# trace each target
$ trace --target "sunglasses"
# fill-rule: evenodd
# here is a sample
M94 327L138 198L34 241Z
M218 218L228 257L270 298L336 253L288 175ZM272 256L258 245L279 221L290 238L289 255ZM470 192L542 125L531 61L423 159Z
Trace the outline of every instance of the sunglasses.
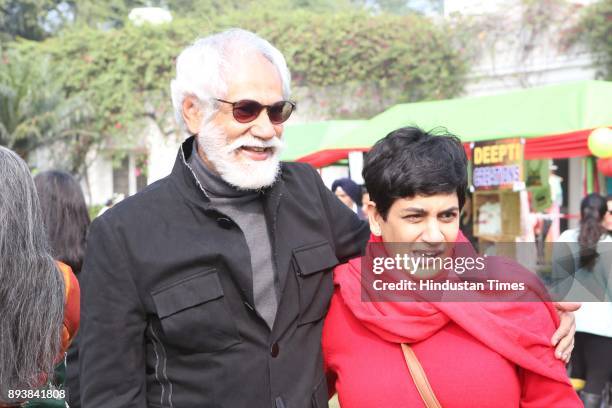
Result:
M256 119L264 108L267 110L267 113L271 123L276 124L280 124L284 122L289 118L296 106L295 103L288 101L280 101L270 105L263 105L256 101L252 100L240 100L236 102L231 102L221 99L215 98L216 101L228 104L232 106L233 117L240 123L247 123Z

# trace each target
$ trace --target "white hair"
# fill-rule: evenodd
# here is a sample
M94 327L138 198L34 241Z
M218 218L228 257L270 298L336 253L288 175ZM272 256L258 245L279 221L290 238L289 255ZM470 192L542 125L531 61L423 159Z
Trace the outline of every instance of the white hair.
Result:
M9 391L39 387L42 379L50 378L57 357L61 348L62 323L64 314L64 281L50 253L41 210L35 185L25 162L11 150L0 146L0 407L23 398L9 395Z
M231 70L238 68L232 66L232 58L239 54L254 52L259 53L276 67L282 83L283 97L288 100L290 93L290 73L285 60L281 52L267 41L252 32L235 28L226 31L199 39L181 52L177 59L176 66L176 76L171 82L171 93L175 116L178 123L185 128L185 124L182 116L182 104L186 96L193 95L198 99L201 108L205 114L205 120L209 119L214 113L218 106L214 98L223 98L227 92L227 79L231 74Z

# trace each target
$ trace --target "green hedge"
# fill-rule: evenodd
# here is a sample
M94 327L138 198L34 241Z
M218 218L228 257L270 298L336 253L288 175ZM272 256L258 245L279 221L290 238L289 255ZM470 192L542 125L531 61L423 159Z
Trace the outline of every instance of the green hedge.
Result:
M175 59L181 49L198 37L231 27L238 26L257 32L278 47L286 57L293 76L293 85L318 87L363 82L400 92L396 102L447 98L455 96L461 91L467 69L466 58L451 46L452 32L420 16L370 15L356 12L325 14L298 11L284 14L261 12L228 15L214 20L176 20L168 25L135 27L129 24L123 29L103 31L86 28L75 28L42 42L20 43L17 48L33 57L34 63L48 63L68 95L81 94L93 105L96 120L91 124L92 130L106 134L139 134L130 129L146 111L160 118L166 117L170 107L169 82L173 75Z

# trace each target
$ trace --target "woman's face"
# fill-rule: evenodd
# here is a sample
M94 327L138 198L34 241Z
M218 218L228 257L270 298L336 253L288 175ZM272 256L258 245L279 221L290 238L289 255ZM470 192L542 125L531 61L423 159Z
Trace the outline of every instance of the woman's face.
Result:
M612 200L608 200L607 203L607 211L604 216L603 221L603 225L606 230L611 231L612 231Z
M371 204L368 210L370 223L372 231L380 230L384 242L420 243L437 244L456 241L459 230L459 204L456 192L449 194L438 194L430 196L424 196L418 195L414 197L397 199L389 209L386 221L376 210L375 204Z

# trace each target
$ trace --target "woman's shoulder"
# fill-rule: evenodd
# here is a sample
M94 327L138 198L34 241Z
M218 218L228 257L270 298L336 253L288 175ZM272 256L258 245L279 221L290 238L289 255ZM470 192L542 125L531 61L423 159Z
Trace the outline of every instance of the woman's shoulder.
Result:
M341 350L345 350L347 346L346 340L353 336L356 326L358 326L357 321L346 304L338 285L334 290L324 322L322 336L322 343L326 357Z
M338 265L334 267L333 272L333 280L335 286L340 286L344 281L345 285L347 281L351 281L355 279L358 279L361 273L361 264L362 258L358 257L349 260L346 262Z
M360 273L361 258L356 258L335 267L333 271L334 277L334 290L325 320L324 327L324 331L333 332L347 332L354 331L359 324L360 319L354 314L358 311L353 310L356 304L361 304L361 290Z

